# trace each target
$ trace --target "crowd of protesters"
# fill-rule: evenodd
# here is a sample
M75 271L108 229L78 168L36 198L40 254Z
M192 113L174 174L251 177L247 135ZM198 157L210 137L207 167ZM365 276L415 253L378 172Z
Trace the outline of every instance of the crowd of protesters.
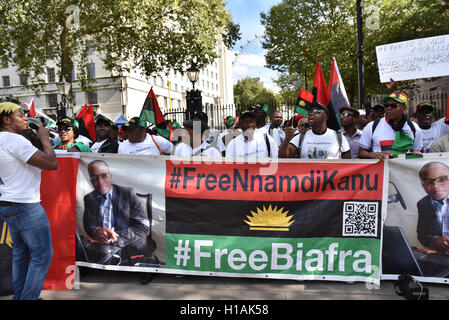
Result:
M209 129L207 115L199 112L181 126L176 122L170 123L174 129L169 139L159 134L155 127L136 116L131 118L127 124L119 126L103 115L99 114L95 118L96 140L92 141L88 137L81 135L78 121L68 117L57 120L54 138L50 139L54 149L59 151L158 155L170 155L182 157L197 156L215 158L225 157L225 160L275 158L339 159L378 159L393 158L401 154L418 154L432 152L445 152L449 150L449 126L443 118L434 121L435 107L429 103L422 103L418 105L414 114L407 118L408 97L403 92L393 91L383 97L382 102L372 107L367 115L349 106L341 108L337 113L340 129L332 129L328 126L331 115L327 107L315 102L308 108L306 116L298 114L290 119L284 119L283 112L276 110L270 114L268 106L262 103L249 108L236 117L228 116L224 119L225 129L218 134L211 135Z

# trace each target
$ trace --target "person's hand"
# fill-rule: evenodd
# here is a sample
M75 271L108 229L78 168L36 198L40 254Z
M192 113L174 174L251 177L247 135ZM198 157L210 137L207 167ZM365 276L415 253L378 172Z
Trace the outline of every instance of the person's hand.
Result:
M390 82L386 84L386 86L390 93L396 91L396 82L391 78L390 77Z
M37 137L42 141L48 140L50 135L50 131L44 127L43 126L39 126L38 130L36 132Z
M431 248L432 248L444 254L449 254L449 237L437 237L433 240L432 244Z
M118 234L116 233L112 230L108 228L97 228L95 232L95 238L102 243L111 243L116 242L118 238Z
M370 156L371 159L374 159L385 160L385 155L381 152L370 152L369 156Z
M296 129L292 126L288 126L288 127L283 128L283 130L285 133L285 140L289 142L293 137Z

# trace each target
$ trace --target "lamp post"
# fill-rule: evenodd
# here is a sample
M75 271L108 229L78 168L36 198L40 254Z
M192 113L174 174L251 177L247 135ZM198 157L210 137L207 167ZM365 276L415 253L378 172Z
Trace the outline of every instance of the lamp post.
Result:
M61 103L58 105L57 110L57 114L58 118L62 118L67 116L67 95L69 92L71 87L71 83L66 82L64 77L62 77L62 82L57 83L58 92L61 94Z
M200 71L197 67L196 63L192 62L192 64L189 69L186 70L189 81L192 83L193 89L187 92L187 103L186 116L186 120L193 118L194 114L202 111L202 99L200 90L195 89L195 82L197 82L199 77L199 71Z

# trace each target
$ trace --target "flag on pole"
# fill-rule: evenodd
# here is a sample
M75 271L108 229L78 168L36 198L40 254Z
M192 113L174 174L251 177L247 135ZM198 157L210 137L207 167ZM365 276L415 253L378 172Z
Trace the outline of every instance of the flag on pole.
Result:
M338 68L337 63L335 58L333 58L333 62L331 72L328 91L328 96L332 102L332 106L336 115L339 116L341 108L350 106L347 96L344 84Z
M301 89L297 99L297 102L295 108L295 113L300 115L301 116L299 119L306 117L307 117L309 110L313 103L313 98L314 98L313 94L303 89Z
M328 94L328 90L326 84L322 70L319 62L317 62L314 79L313 90L312 92L314 96L314 103L318 103L328 108L328 112L327 127L334 130L339 130L340 128L339 120L336 115L333 106L332 108L332 103Z
M449 93L448 96L446 109L445 122L448 126L449 124Z
M97 141L96 140L95 122L94 117L94 112L91 103L88 107L87 102L83 107L79 113L76 118L78 120L79 124L79 134L84 136L88 138L93 142Z
M28 110L28 116L31 117L36 117L37 114L35 108L34 103L34 99L33 97L29 104L24 103L26 104L24 105L28 108L29 112Z
M171 130L169 125L165 119L159 107L157 99L154 93L153 88L151 88L147 96L140 114L140 125L143 127L147 127L147 122L148 122L156 126L156 130L165 138L169 139Z

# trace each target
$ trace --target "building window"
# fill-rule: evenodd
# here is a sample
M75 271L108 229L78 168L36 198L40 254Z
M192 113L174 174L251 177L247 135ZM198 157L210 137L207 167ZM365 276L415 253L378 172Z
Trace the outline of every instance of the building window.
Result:
M21 87L22 86L26 86L28 83L28 79L27 77L23 75L19 75L19 79Z
M2 77L3 83L3 87L9 87L10 85L10 77L8 76L4 76Z
M53 82L57 81L56 80L55 68L47 68L47 81L48 83Z
M50 107L52 108L57 107L58 103L58 99L57 94L51 94L47 96L49 108Z
M87 74L88 78L95 78L95 63L88 63L87 66Z
M98 104L98 96L96 91L92 91L87 93L88 101L89 104Z
M7 59L3 59L1 63L1 64L0 68L4 68L5 69L9 67L9 64Z

